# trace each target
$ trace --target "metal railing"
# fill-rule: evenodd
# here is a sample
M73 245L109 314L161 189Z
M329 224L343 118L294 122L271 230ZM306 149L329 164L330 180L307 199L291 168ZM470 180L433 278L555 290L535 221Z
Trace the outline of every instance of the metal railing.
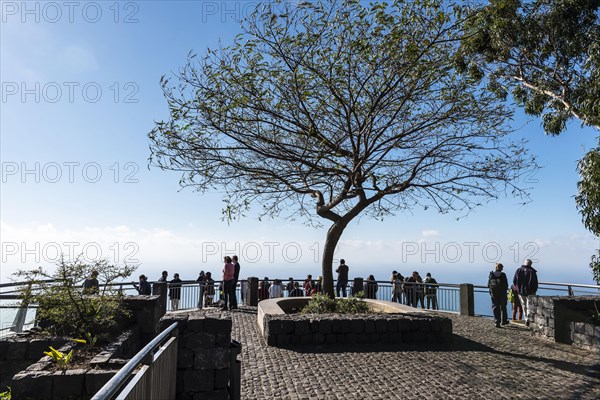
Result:
M148 344L139 352L123 367L93 396L91 400L128 399L145 399L150 400L157 399L166 400L175 398L175 391L177 364L177 342L178 332L177 323L173 323ZM143 366L136 373L136 369L141 365Z

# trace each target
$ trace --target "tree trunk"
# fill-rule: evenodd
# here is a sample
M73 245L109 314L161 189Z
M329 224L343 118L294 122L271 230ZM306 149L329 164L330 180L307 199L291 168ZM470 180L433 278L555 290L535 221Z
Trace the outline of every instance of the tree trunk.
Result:
M345 219L340 219L333 224L328 230L322 256L322 287L323 292L331 298L335 297L333 282L333 260L335 249L342 235L342 234L348 223Z

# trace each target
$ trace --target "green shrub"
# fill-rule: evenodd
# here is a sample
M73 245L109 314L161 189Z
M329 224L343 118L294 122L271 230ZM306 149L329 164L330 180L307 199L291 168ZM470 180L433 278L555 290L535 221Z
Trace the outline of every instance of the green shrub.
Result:
M318 294L312 297L309 302L301 311L302 314L318 314L331 313L350 314L367 313L372 312L369 308L367 303L363 299L362 292L348 298L332 299L323 294Z
M136 267L125 265L121 267L109 264L107 260L102 260L91 263L83 263L79 259L69 262L61 259L54 272L48 272L41 268L30 271L19 271L17 275L26 278L28 283L27 287L36 289L27 290L22 293L24 298L29 297L29 302L39 304L37 318L48 325L47 329L56 335L78 337L85 335L90 338L109 333L116 327L120 318L129 314L123 302L122 292L104 284L114 283L130 276ZM93 271L97 271L100 287L97 294L90 294L82 289L82 283Z

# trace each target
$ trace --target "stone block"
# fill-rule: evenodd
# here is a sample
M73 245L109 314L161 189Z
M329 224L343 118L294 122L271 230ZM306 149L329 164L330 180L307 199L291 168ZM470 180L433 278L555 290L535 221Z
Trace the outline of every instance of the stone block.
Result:
M231 340L231 335L230 331L228 332L217 333L216 337L215 338L215 346L218 347L228 348L230 346Z
M364 332L365 321L361 319L352 319L351 322L350 331L355 334L359 334Z
M84 369L75 369L73 370L67 370L63 375L63 372L55 372L53 376L53 390L54 398L61 399L79 399L86 393L85 384L85 376L88 370Z
M195 355L192 349L184 348L177 351L177 368L181 369L194 368L194 363Z
M38 371L34 372L21 372L12 377L11 390L13 400L14 399L29 400L40 400L53 399L52 389L53 381L51 372L45 371Z
M215 333L199 332L186 332L181 338L182 347L193 350L201 348L211 348L215 347L216 337Z
M22 340L12 341L9 345L7 350L6 359L9 360L23 360L27 359L28 343ZM39 356L41 357L44 355L42 354Z
M600 339L600 326L595 326L594 329L594 337L598 339Z
M301 336L306 335L310 333L309 321L307 320L298 320L300 321L296 321L295 327L295 331L294 333L299 336Z
M282 320L282 333L288 334L293 333L295 328L295 324L294 321L287 319L286 320Z
M387 332L393 333L391 332L397 332L397 325L398 327L397 319L387 319Z
M280 320L276 320L272 319L266 322L266 329L269 335L271 334L276 335L282 333L283 329L282 328L282 321Z
M183 371L183 393L205 392L212 391L215 387L215 369L210 369L208 370L187 370Z
M345 339L345 343L352 344L357 343L359 334L355 333L347 333Z
M281 346L285 346L290 344L291 338L289 334L281 334L277 335L277 345Z
M572 337L573 339L573 344L581 346L581 345L586 346L591 346L592 342L592 338L591 337L584 334L577 333L573 333Z
M0 361L5 361L7 358L7 354L9 343L7 340L0 340Z
M335 333L350 333L351 331L351 327L350 320L348 319L342 319L340 322L339 327L339 331Z
M375 333L376 332L375 321L371 319L366 319L364 322L364 333L367 334Z
M216 369L229 368L230 364L230 348L214 348L212 349L199 349L195 351L194 369L199 370ZM277 335L269 335L268 341L277 342Z
M215 375L214 388L217 389L226 389L228 385L229 381L229 374L230 370L228 369L220 369L215 371Z
M332 332L332 321L329 319L324 319L320 321L319 326L319 332L322 334L328 334Z
M222 333L227 332L231 332L232 327L232 323L231 319L219 318L220 319L214 318L206 318L204 321L204 331L209 332Z
M325 342L325 335L322 333L317 333L313 334L313 342L315 345L324 344Z
M407 332L411 330L411 322L409 319L403 318L397 321L397 329L399 333Z
M383 319L377 319L375 322L375 324L376 332L382 334L380 333L385 333L388 331L387 326L387 320Z
M194 394L192 400L229 400L230 398L229 392L226 390L221 389L219 390L214 390L210 392L197 394Z
M190 315L187 322L187 330L194 332L203 332L204 328L204 322L206 319L205 315L201 313L195 313L191 315Z
M332 333L330 334L325 335L325 342L328 344L332 344L336 343L336 334Z
M310 331L313 334L317 332L319 332L320 321L317 319L312 319L309 321Z
M312 338L312 334L308 333L307 334L301 335L300 338L300 344L304 345L308 345L313 343Z
M85 387L87 395L92 395L99 391L112 377L116 374L117 370L112 370L92 369L87 372L85 376Z
M161 332L167 328L174 323L177 322L179 331L181 332L186 330L188 317L187 315L171 314L167 314L161 318L158 325L158 332Z

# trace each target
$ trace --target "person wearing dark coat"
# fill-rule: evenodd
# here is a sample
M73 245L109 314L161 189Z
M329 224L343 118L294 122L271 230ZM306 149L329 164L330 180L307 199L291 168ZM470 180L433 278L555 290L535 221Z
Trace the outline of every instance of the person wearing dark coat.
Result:
M532 260L526 259L521 267L516 270L513 280L513 284L516 288L525 318L526 327L530 325L530 317L529 313L530 309L530 298L536 294L538 287L538 282L537 271L532 266Z
M175 273L173 278L169 284L169 296L171 300L171 311L178 311L179 302L181 297L181 285L182 281L179 277L179 273Z
M504 266L500 263L496 263L495 270L490 272L488 279L488 286L492 304L492 309L494 317L495 325L498 329L502 325L508 325L507 308L507 297L508 283L507 278L504 272L502 272Z

